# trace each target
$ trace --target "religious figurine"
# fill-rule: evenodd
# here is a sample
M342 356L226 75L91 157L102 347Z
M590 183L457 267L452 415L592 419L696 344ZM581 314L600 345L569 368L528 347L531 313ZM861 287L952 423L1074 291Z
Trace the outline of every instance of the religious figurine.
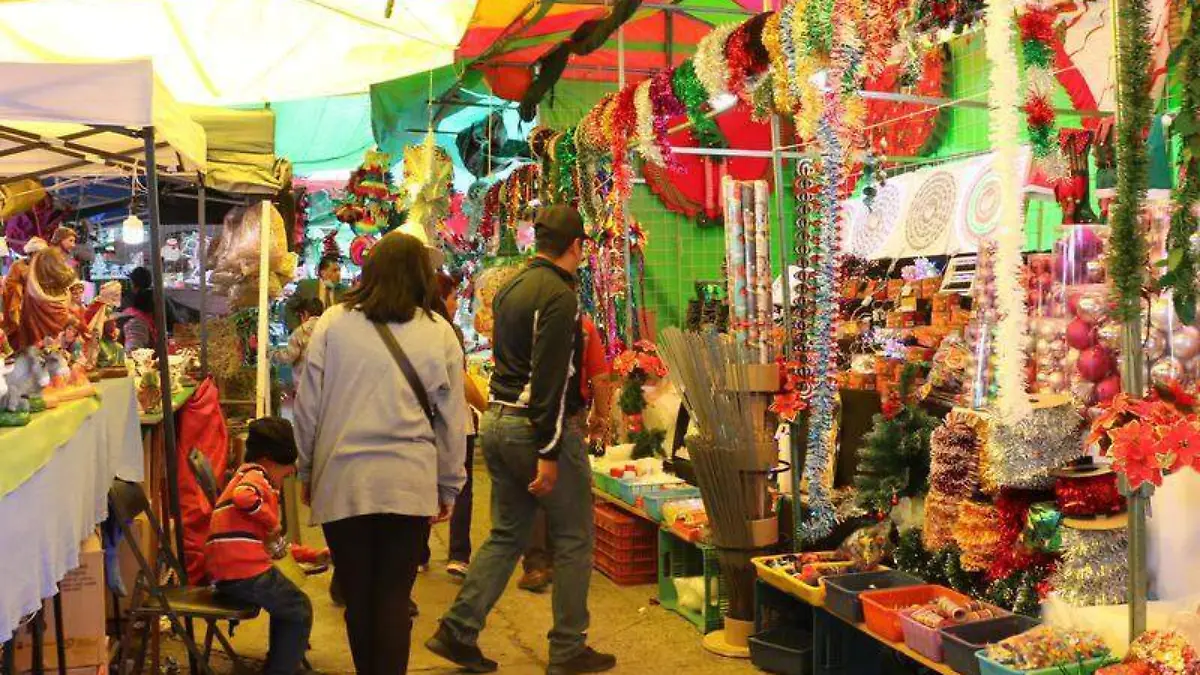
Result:
M64 403L87 397L95 394L95 389L87 376L86 369L82 362L72 360L70 352L64 349L58 344L53 344L45 351L45 363L50 382L43 390L43 397L48 408L56 407ZM72 328L68 328L60 339L70 341L73 346L80 341Z
M74 248L75 234L73 230L60 227L52 239L53 245L34 254L30 259L28 279L25 284L21 314L15 344L18 348L39 343L47 338L52 339L60 334L75 317L71 309L70 287L76 282L76 274L69 264L67 251Z
M30 413L44 409L44 402L41 397L43 387L49 384L50 380L43 351L38 346L31 346L21 351L11 366L7 366L5 375L6 391L0 402L0 426L21 426L28 423Z
M83 359L90 370L95 370L98 366L97 361L100 349L100 343L105 334L105 325L110 319L116 307L120 305L121 293L120 281L110 281L101 286L100 290L90 304L80 314L81 327L80 331L83 345Z
M28 259L21 259L14 262L4 280L3 288L0 292L0 304L5 308L5 317L0 323L0 330L8 336L10 343L15 341L21 318L26 284L29 274L30 264ZM48 248L48 244L45 240L39 237L33 237L26 244L23 250L28 257Z
M101 378L107 378L124 377L128 375L128 371L120 328L115 320L109 320L104 325L102 335L99 342L96 360L96 365L100 370Z

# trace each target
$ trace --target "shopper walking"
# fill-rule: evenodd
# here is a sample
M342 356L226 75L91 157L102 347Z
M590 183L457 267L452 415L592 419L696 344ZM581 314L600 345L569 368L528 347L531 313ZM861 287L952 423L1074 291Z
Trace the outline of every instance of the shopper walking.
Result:
M492 529L471 567L458 598L442 619L437 633L425 644L433 652L472 672L492 672L498 664L484 657L476 643L486 617L503 592L528 541L538 505L545 507L556 566L553 602L554 625L550 633L550 675L599 672L615 667L615 657L595 651L586 644L593 538L590 469L579 426L572 424L566 389L572 373L579 326L574 277L582 255L583 223L577 211L564 205L542 209L535 220L536 258L494 299L496 368L491 380L491 404L483 419L480 438L492 483Z
M465 579L472 552L470 535L473 506L473 463L477 429L476 412L485 410L487 406L486 396L470 376L464 372L464 392L471 414L465 464L466 482L456 501L449 522L449 537L447 573L456 579ZM465 339L455 320L458 310L458 293L459 282L449 274L439 271L437 278L440 300L437 310L452 326L465 352ZM431 557L430 548L426 545L421 563L427 567Z
M342 273L340 259L335 256L325 256L319 260L317 272L318 276L314 279L304 279L298 282L293 294L285 305L285 322L289 331L294 331L302 322L299 312L303 301L314 299L321 303L323 311L341 302L347 289L342 283Z
M366 260L361 283L320 318L311 337L295 410L300 455L299 474L314 523L321 524L332 553L346 607L345 621L356 672L366 675L394 675L407 671L411 633L409 600L432 517L446 518L465 480L464 464L468 417L463 392L463 354L452 327L434 311L438 297L432 264L420 240L394 231L377 242Z

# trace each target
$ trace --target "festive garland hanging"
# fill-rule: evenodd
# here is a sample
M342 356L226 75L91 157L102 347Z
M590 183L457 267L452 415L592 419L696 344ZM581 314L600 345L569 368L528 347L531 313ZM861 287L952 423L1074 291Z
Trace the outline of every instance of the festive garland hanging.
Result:
M1000 219L996 239L995 268L997 303L1000 315L996 344L1006 345L996 356L996 373L998 384L997 406L1001 419L1013 424L1026 417L1032 409L1026 393L1026 348L1028 333L1025 293L1020 284L1024 235L1020 181L1017 172L1019 120L1018 113L1019 72L1011 41L1013 8L1013 0L988 0L986 7L985 34L986 50L990 68L990 138L994 153L992 167L999 180Z
M1181 156L1182 176L1172 195L1173 209L1167 240L1167 252L1166 271L1158 282L1160 288L1172 290L1175 309L1183 323L1190 325L1195 322L1197 301L1200 291L1197 287L1197 276L1200 272L1200 263L1197 259L1195 239L1200 226L1195 210L1200 201L1200 94L1193 85L1200 80L1200 16L1192 2L1184 10L1183 24L1186 28L1179 46L1179 82L1182 83L1180 109L1170 128L1181 139Z
M654 165L661 166L665 165L665 159L660 149L656 143L656 136L654 124L654 114L650 88L651 82L648 78L636 85L634 97L636 120L637 150L644 160Z
M697 76L692 60L686 60L674 70L672 78L672 89L678 100L684 105L687 117L691 125L691 131L700 146L707 148L722 148L727 146L724 136L715 121L707 116L708 94Z
M739 24L726 24L716 28L700 40L692 60L694 70L706 93L709 101L729 93L729 66L726 55L726 43L733 32L738 28Z
M1056 156L1058 147L1056 115L1051 98L1055 83L1051 70L1055 57L1052 43L1055 38L1054 27L1057 14L1056 9L1037 3L1030 3L1018 20L1018 24L1026 69L1027 87L1023 108L1032 151L1035 162L1046 163Z
M1152 42L1149 31L1149 18L1145 0L1119 0L1117 4L1119 83L1117 102L1120 113L1116 128L1117 189L1110 222L1110 237L1107 266L1112 281L1115 301L1114 316L1121 323L1133 321L1140 317L1142 292L1146 283L1147 244L1139 229L1139 220L1148 184L1148 159L1143 132L1149 128L1151 118L1150 73Z

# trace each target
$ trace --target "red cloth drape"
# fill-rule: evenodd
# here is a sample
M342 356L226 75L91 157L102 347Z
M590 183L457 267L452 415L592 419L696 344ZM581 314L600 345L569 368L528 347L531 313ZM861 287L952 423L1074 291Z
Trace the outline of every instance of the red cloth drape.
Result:
M227 469L228 435L225 421L219 403L219 395L217 387L211 378L207 378L197 388L193 395L178 411L177 447L181 512L181 524L184 535L184 549L183 562L187 571L189 584L193 585L205 583L209 578L205 565L203 548L209 533L212 508L190 467L188 455L193 448L208 458L218 482L218 493L224 488L223 479Z

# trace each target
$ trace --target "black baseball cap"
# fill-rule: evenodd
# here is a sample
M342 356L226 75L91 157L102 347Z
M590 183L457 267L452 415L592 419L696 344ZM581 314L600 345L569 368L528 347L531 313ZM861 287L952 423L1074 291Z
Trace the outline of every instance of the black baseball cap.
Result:
M586 239L587 237L582 218L578 211L569 205L557 204L544 207L538 210L535 219L535 233L542 231L548 233L555 240L567 242L572 242L576 239Z

